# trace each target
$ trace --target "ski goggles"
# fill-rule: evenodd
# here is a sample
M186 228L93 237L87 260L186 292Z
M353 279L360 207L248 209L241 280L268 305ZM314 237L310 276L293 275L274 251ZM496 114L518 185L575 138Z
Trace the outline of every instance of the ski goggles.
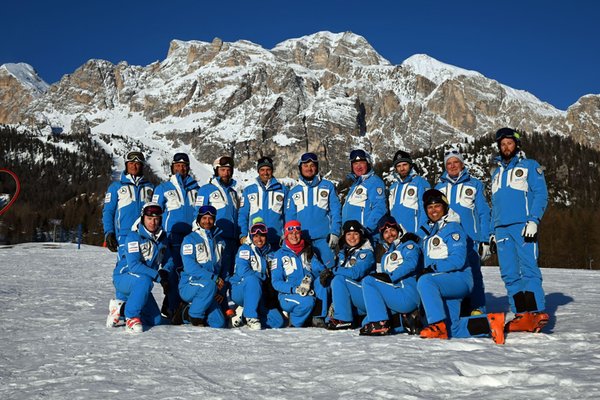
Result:
M310 162L317 163L318 163L318 158L316 154L314 153L305 153L301 156L300 161L301 164Z
M254 224L250 229L250 234L253 235L259 234L266 235L267 235L268 231L268 229L265 224L260 223L256 223L258 224Z
M127 153L125 158L125 162L139 162L143 164L145 163L145 159L144 154L138 151L133 151L128 153Z
M203 205L205 206L201 206L198 211L198 218L199 218L205 215L209 215L213 217L216 217L217 212L215 207L211 205Z
M288 226L286 229L286 231L291 232L296 231L300 232L302 230L301 226L297 226L296 225L292 226Z
M162 216L163 212L162 208L158 205L155 204L145 205L142 211L142 215L155 217Z
M398 224L390 221L386 221L380 228L379 226L379 232L381 233L385 232L385 230L389 228L393 228L397 230L399 230L399 228Z
M216 168L221 167L229 167L233 168L234 167L234 163L232 158L227 156L223 156L225 157L221 157L214 163L214 167Z
M358 149L356 150L351 151L349 158L350 161L352 162L364 160L366 161L370 160L368 155L365 151L361 149Z
M189 165L190 163L189 156L185 153L176 153L173 158L172 164L179 163L184 163Z
M457 156L461 155L459 151L456 149L449 149L451 150L447 150L444 154L444 157L453 156Z

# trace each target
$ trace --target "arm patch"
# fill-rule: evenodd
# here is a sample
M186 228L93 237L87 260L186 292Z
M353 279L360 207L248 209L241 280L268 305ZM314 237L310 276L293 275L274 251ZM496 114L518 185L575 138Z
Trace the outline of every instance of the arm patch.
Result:
M239 256L240 258L245 260L249 260L250 258L250 251L248 250L241 250Z
M107 192L105 196L104 203L110 203L112 196L113 195L109 192Z
M182 254L185 255L189 255L193 254L193 245L191 244L185 244L182 248Z
M138 241L128 242L128 253L139 253L139 245Z

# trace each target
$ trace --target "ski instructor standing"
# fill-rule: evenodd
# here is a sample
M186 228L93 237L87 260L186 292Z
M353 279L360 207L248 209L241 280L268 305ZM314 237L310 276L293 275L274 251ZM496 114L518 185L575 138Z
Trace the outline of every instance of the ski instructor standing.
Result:
M490 245L492 249L496 246L499 260L501 275L506 288L511 309L516 315L514 319L507 324L506 331L511 332L523 331L532 332L539 332L548 321L549 317L545 311L545 296L542 286L542 275L537 263L539 251L538 246L538 226L547 206L548 194L543 169L536 161L526 158L524 153L520 150L521 134L510 128L502 128L496 132L496 140L500 154L495 160L498 166L492 173L492 213L493 233L490 238Z

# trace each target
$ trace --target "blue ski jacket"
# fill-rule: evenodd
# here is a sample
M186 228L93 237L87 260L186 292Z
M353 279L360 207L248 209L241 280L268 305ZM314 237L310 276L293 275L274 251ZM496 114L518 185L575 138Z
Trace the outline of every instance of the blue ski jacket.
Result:
M469 237L478 242L488 242L490 234L490 209L485 196L485 189L483 184L477 179L471 176L465 167L460 175L455 179L450 178L445 171L440 178L440 182L434 188L445 194L450 204L450 208L456 212L460 217L461 224Z
M103 215L103 225L105 236L109 233L114 233L117 237L126 237L131 230L134 223L140 215L143 205L151 200L153 192L153 185L143 177L134 177L122 171L119 181L111 183L106 193L104 202Z
M240 204L240 195L237 190L237 182L233 179L229 185L225 186L219 177L212 177L207 184L202 186L199 190L195 205L197 212L200 207L206 205L212 205L217 210L216 225L221 231L221 236L225 239L232 239L237 241L239 237L238 216L238 211Z
M421 249L418 244L411 240L407 240L403 242L400 237L389 245L387 252L383 255L378 272L382 272L387 273L390 277L391 281L395 284L401 281L412 277L416 277L417 269L420 264L422 254Z
M298 184L291 189L288 196L285 214L286 221L294 220L298 220L301 224L303 231L307 231L309 239L326 239L330 233L339 237L341 229L341 205L336 193L334 184L331 181L324 179L317 175L311 181L307 181L304 177L300 177Z
M216 281L219 277L224 280L228 280L228 273L227 268L222 268L221 263L223 249L225 245L224 241L219 237L218 227L211 230L206 230L202 228L194 221L193 226L193 231L182 239L181 253L183 265L183 269L180 282L189 282L193 283L199 279Z
M162 206L164 211L163 220L163 227L166 232L171 243L176 245L180 243L183 237L192 231L192 222L195 221L196 215L195 203L199 187L197 182L189 175L185 178L178 174L173 174L169 180L159 185L156 189L152 201L157 203Z
M349 247L346 245L343 246L338 255L338 265L332 269L334 275L346 277L355 281L359 281L371 272L375 271L375 259L373 250L369 240L365 240L359 247Z
M160 276L157 271L162 268L170 272L173 268L173 260L168 247L166 235L161 228L156 234L151 234L143 225L138 218L131 231L127 236L125 242L125 257L120 258L113 272L113 276L124 274L130 274L140 276L146 276L155 281L160 283Z
M358 177L354 174L349 174L348 178L355 180L348 192L342 210L342 223L351 220L357 220L364 226L371 235L377 232L377 224L383 215L387 214L387 209L385 193L385 185L381 178L371 170L366 174Z
M429 232L424 239L423 243L424 259L424 265L428 267L432 267L434 272L443 272L466 271L471 275L471 269L468 262L467 255L467 235L458 220L458 216L451 211L435 223L429 225Z
M402 227L404 231L416 233L420 226L427 223L427 216L424 208L422 204L422 194L430 188L429 183L412 169L403 181L395 171L393 175L394 180L390 187L388 200L391 214Z
M285 244L275 253L270 265L272 284L274 289L283 294L294 294L297 286L299 286L306 275L310 275L313 283L312 286L313 288L315 280L319 278L320 273L325 267L316 256L313 256L309 262L307 252L303 251L298 255L293 251Z
M263 282L268 276L269 263L274 254L271 249L270 245L267 243L262 248L258 248L255 244L243 244L239 249L235 261L235 269L234 274L231 279L232 284L242 281L245 276L256 275Z
M253 220L257 217L261 217L268 228L267 239L269 243L279 243L283 231L284 221L284 207L288 189L273 177L266 186L256 177L256 182L246 187L243 191L241 206L239 213L238 222L240 230L240 238L247 236L248 232Z
M522 151L506 163L500 156L495 158L498 166L492 173L492 214L493 228L531 221L539 224L547 206L548 200L548 193L543 168L534 160L526 158Z

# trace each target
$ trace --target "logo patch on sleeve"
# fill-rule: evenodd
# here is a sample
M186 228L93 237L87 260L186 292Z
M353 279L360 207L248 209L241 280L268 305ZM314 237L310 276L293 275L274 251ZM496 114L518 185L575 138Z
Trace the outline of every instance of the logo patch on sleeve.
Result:
M197 196L195 202L195 206L199 207L200 206L202 205L204 200L204 196Z
M129 242L128 245L128 253L139 253L139 244L136 240L135 242Z
M453 233L452 236L453 240L458 241L460 238L460 234L458 233Z
M248 260L250 259L250 251L248 250L242 250L241 252L240 250L240 255L239 255L241 259Z
M408 244L406 247L410 250L412 250L414 247L414 245L412 244Z
M366 257L366 255L367 254L363 253L359 255L360 260L361 259L365 259Z
M384 194L383 193L383 188L377 188L377 193L380 195Z
M104 202L107 203L109 203L111 200L112 195L109 191L108 193L106 193Z
M182 254L185 255L191 255L193 252L193 245L191 244L185 244L182 248Z
M160 195L154 194L152 197L152 202L158 202L159 196Z

